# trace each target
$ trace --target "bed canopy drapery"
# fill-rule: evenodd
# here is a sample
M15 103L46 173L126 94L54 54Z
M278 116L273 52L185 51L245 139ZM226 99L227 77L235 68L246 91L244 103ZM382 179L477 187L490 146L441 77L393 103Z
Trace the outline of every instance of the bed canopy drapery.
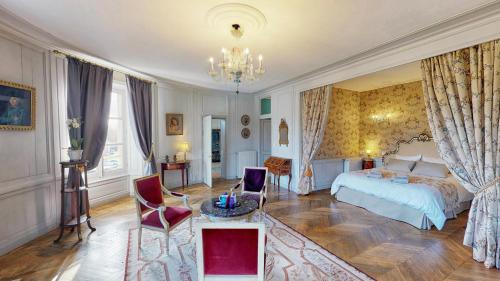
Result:
M307 194L311 192L312 178L313 174L312 172L311 163L323 139L325 125L328 117L329 101L331 93L331 86L329 85L328 85L305 91L301 93L302 117L302 147L301 164L299 177L298 190L298 194Z
M470 210L463 244L473 248L473 258L489 268L494 267L500 268L500 228L499 221L500 199L500 148L498 140L500 136L499 124L500 114L500 40L495 40L467 48L422 60L421 63L423 90L429 124L440 154L452 173L466 189L475 194Z

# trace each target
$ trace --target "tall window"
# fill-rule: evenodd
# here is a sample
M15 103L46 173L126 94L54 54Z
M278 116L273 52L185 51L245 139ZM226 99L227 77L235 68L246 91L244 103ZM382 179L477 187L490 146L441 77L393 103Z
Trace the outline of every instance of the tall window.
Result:
M96 180L110 177L123 175L127 173L128 162L127 161L127 121L126 98L126 90L124 85L117 83L113 83L111 98L110 111L108 121L108 129L106 142L100 162L96 168L88 172L89 180Z
M117 172L125 170L127 166L126 163L126 133L126 126L125 114L126 110L125 105L125 91L122 89L114 89L118 87L114 87L112 94L109 118L108 123L108 130L106 143L102 158L102 167L104 176Z

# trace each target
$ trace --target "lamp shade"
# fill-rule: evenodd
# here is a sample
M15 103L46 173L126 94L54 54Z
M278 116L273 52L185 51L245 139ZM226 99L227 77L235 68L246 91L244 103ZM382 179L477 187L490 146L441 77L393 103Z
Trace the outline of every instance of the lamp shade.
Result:
M190 147L188 142L182 142L180 146L182 152L188 152Z

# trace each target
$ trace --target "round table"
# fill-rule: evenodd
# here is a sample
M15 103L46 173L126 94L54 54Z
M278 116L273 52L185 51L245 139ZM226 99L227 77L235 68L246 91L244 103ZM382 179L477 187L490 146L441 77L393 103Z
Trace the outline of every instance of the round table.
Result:
M220 208L215 206L215 202L219 198L213 198L209 200L204 201L201 206L200 210L201 214L207 217L210 221L233 220L240 220L244 219L249 220L258 207L258 203L253 200L243 199L238 196L237 201L240 205L232 209L228 209Z

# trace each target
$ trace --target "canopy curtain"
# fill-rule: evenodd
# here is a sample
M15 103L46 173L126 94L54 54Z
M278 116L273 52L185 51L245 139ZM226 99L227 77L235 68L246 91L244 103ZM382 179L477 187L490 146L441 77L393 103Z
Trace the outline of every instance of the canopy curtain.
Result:
M153 149L152 118L152 86L150 82L144 81L128 75L126 77L127 83L127 87L130 99L130 110L132 113L132 125L134 138L142 154L144 160L146 161L144 169L144 175L150 175L156 173L157 169Z
M331 92L331 86L328 85L305 91L301 93L302 117L302 151L301 158L302 160L300 169L298 189L298 194L307 194L311 192L312 188L312 172L311 163L322 141L324 134L324 129L328 118L329 100Z
M500 102L500 39L464 49L422 60L421 65L425 103L430 127L441 156L452 173L467 190L475 194L470 210L463 244L473 248L473 259L484 263L487 268L495 267L500 268L500 227L499 223L500 195L500 148L498 140L500 136L499 124Z

